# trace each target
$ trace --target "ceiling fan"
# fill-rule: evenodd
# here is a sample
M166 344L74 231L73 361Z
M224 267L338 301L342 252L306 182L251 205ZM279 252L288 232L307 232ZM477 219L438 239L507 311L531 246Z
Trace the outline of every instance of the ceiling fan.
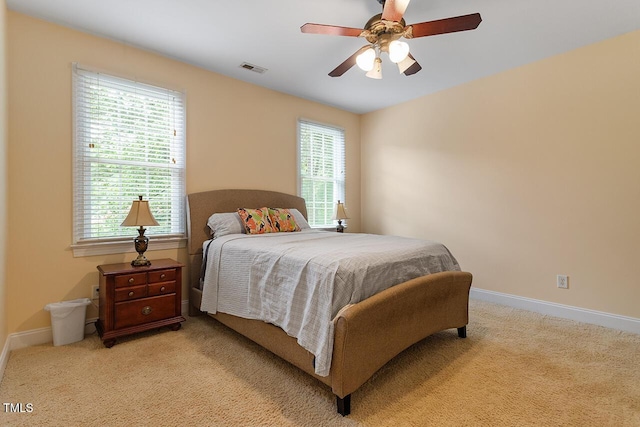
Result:
M392 62L397 63L400 72L408 76L416 73L422 69L420 65L410 53L408 44L399 39L403 38L408 39L476 29L482 20L478 13L407 25L403 17L410 0L377 0L383 7L383 12L374 16L365 24L364 29L309 23L304 24L300 29L304 33L334 35L366 38L370 44L363 46L328 74L332 77L338 77L342 75L356 64L367 72L367 77L378 79L382 78L381 67L382 61L380 57L381 52L387 52Z

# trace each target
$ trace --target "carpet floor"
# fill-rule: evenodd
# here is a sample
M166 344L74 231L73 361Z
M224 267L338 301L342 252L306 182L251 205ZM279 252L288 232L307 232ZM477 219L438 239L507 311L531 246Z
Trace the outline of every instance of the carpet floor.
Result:
M459 339L455 329L438 333L413 346L392 360L352 395L352 412L347 418L336 415L335 398L328 387L208 317L190 317L177 332L165 329L123 338L111 349L104 348L96 335L87 336L83 341L65 346L39 345L11 352L0 388L0 402L30 404L33 411L20 413L0 411L0 426L17 426L397 426L640 426L640 336L480 301L471 300L468 339Z

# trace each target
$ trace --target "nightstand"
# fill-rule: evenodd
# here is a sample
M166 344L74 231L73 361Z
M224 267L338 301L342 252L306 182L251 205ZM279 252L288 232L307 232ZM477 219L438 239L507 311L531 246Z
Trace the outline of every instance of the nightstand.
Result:
M152 265L134 267L129 263L101 265L96 268L100 271L99 284L99 318L95 326L106 348L111 348L119 337L169 325L173 331L178 330L185 319L181 314L182 264L170 259L152 260Z

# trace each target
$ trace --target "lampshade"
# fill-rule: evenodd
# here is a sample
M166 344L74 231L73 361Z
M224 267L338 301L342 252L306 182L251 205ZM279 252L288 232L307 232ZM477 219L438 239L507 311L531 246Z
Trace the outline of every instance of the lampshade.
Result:
M356 57L356 62L359 68L365 71L369 71L374 68L375 59L376 55L374 49L369 48Z
M382 79L382 72L381 67L382 63L381 58L377 57L376 56L373 69L366 73L366 76L370 78L377 79Z
M409 52L409 46L406 42L395 40L390 42L388 50L389 58L393 63L398 63L404 60L408 56Z
M153 216L149 208L148 201L143 201L141 196L139 196L139 200L134 200L128 215L122 223L121 226L157 226L159 225Z
M338 220L349 219L344 204L339 199L335 207L334 212L332 219L334 220Z

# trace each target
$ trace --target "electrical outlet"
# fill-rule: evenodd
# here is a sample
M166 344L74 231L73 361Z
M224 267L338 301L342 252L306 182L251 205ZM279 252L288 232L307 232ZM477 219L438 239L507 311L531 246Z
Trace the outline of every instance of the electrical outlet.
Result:
M91 288L91 299L99 299L99 285L92 285Z
M569 288L569 276L565 275L557 275L557 286L558 288L567 289Z

